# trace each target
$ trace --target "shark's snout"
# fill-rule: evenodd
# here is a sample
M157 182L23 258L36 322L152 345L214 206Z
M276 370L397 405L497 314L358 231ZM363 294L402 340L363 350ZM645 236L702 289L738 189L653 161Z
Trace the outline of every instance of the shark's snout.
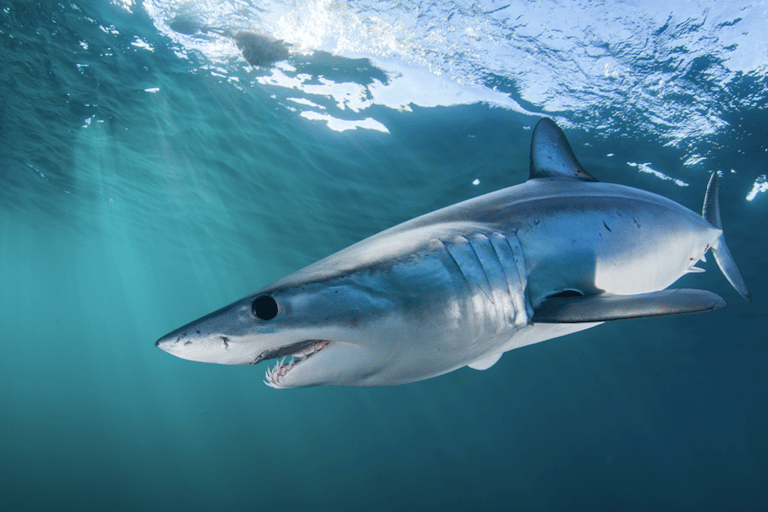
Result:
M156 347L164 351L175 355L177 347L183 344L184 342L181 335L175 331L164 336L159 339L155 342Z
M156 341L155 346L160 349L179 358L195 361L224 364L251 364L257 354L257 349L250 344L250 335L248 337L250 301L239 301L213 313L179 328L167 334Z
M183 359L206 362L221 362L225 364L230 364L226 361L220 360L226 357L228 345L228 338L225 336L217 336L219 343L212 343L212 337L201 335L199 330L190 332L186 329L170 332L155 342L156 347L170 354Z
M168 336L165 336L157 340L155 344L157 348L159 348L164 351L169 352L174 342L173 340L168 338Z
M197 348L204 344L207 336L197 327L193 323L171 332L162 337L156 341L155 346L160 349L166 352L184 359L193 359L190 355Z

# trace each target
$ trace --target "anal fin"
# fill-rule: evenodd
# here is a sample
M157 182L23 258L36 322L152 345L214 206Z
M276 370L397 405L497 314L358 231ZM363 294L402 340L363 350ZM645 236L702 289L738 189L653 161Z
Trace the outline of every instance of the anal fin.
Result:
M707 311L724 307L726 303L719 295L705 290L687 289L670 289L660 291L634 295L616 295L605 293L600 295L546 299L534 309L533 323L575 323L598 322L624 319L671 315Z

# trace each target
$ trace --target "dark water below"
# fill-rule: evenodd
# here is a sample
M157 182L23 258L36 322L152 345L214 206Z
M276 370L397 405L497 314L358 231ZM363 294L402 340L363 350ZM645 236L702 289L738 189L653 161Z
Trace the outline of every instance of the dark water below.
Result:
M727 123L700 137L669 145L669 128L634 130L633 104L612 103L611 133L602 133L594 117L575 107L553 113L575 124L567 133L582 163L598 178L654 191L698 211L709 171L724 171L721 199L726 235L755 301L748 305L731 289L710 257L706 273L686 276L680 284L716 291L730 306L708 314L619 322L508 353L487 372L465 368L436 379L390 389L321 388L275 391L261 384L265 367L228 367L187 362L155 349L157 337L373 233L428 211L525 180L531 129L537 117L482 103L396 109L375 103L360 111L329 106L317 112L348 121L376 120L375 128L336 131L302 113L294 97L321 104L322 95L257 82L269 71L232 67L224 77L210 70L207 55L184 51L159 30L142 7L81 0L72 3L0 1L0 340L0 510L396 510L763 510L768 502L768 345L765 332L766 274L768 196L757 191L768 166L764 74L738 72L726 83L702 71L692 80L711 93L701 106L685 96L669 99L683 110L709 109ZM325 56L291 57L294 66L347 83L371 84L386 77L369 62ZM640 162L690 185L682 187L626 164ZM542 108L509 88L512 98L533 112ZM707 158L684 166L694 153Z

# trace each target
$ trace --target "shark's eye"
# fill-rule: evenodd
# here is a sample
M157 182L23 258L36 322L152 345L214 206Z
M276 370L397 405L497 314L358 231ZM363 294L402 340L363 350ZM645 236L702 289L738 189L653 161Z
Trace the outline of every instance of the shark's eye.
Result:
M270 296L265 295L257 297L253 302L251 308L253 314L258 318L262 320L270 320L276 317L278 312L278 307L276 301Z

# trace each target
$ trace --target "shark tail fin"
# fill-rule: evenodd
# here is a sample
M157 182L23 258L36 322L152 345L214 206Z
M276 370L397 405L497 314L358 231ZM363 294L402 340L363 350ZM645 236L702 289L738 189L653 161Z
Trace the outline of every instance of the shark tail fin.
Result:
M726 244L723 233L712 246L712 251L719 267L729 282L744 299L751 302L751 296L747 288L744 280ZM707 188L704 201L702 215L705 220L722 231L722 226L719 203L719 179L718 172L714 171L711 176Z

